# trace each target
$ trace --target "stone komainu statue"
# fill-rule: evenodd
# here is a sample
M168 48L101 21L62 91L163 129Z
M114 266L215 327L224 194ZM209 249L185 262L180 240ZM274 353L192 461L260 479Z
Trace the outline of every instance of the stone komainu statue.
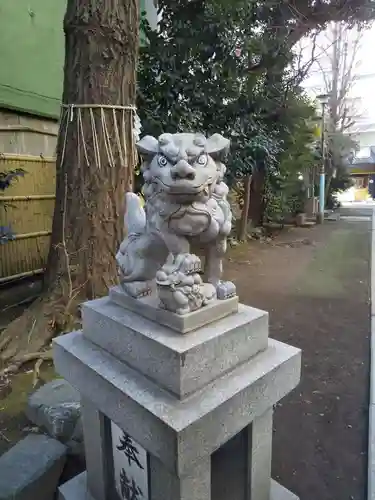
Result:
M144 160L142 171L145 183L144 188L145 205L143 209L139 196L127 192L125 222L127 236L121 244L116 257L118 263L121 283L127 293L136 298L152 293L156 286L161 306L179 314L184 314L200 308L216 299L225 299L236 295L234 283L221 281L222 271L222 260L226 250L228 236L231 230L232 215L227 198L228 188L224 182L225 166L219 159L229 147L229 141L219 134L206 138L200 134L185 133L181 134L163 134L157 139L148 135L137 143L137 147ZM190 244L196 242L206 248L206 267L207 283L203 283L200 273L201 261L197 256L190 253Z

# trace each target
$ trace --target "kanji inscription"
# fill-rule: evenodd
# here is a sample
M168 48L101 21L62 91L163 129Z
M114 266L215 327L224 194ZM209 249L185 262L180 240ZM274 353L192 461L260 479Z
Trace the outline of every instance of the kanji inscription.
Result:
M131 436L122 430L113 422L111 423L112 435L112 444L114 468L114 477L116 490L122 500L149 500L148 489L148 477L147 454L146 450L139 445Z

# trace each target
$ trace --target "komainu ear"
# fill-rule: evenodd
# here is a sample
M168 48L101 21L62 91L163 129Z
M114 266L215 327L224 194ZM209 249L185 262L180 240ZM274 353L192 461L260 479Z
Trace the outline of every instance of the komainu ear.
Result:
M145 136L141 140L136 143L136 146L140 154L153 156L158 153L159 149L159 143L157 139L149 135Z
M206 146L206 151L209 155L214 156L219 154L220 153L224 152L228 152L230 144L230 141L222 136L221 134L216 133L211 136L207 139Z

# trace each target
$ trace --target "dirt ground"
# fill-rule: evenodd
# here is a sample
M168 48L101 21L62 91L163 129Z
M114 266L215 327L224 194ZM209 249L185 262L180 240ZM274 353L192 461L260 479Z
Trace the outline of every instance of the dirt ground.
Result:
M229 252L226 268L227 277L235 281L242 302L270 311L271 337L301 348L303 352L301 384L277 406L275 414L273 477L304 500L364 500L366 491L367 443L367 416L369 384L369 264L370 256L369 239L370 221L352 222L342 220L307 229L292 229L284 231L271 241L264 242L256 241L234 247ZM31 390L32 376L26 372L14 378L12 394L0 396L0 454L22 435L27 422L22 414L27 394ZM47 367L46 380L53 376L52 368Z
M300 385L277 406L275 414L273 469L273 477L304 500L365 500L366 491L369 372L369 341L370 325L369 306L370 222L352 222L342 220L309 229L294 229L281 235L272 244L258 243L236 247L231 252L227 275L236 282L241 300L250 305L268 310L270 314L270 336L302 349L302 379Z

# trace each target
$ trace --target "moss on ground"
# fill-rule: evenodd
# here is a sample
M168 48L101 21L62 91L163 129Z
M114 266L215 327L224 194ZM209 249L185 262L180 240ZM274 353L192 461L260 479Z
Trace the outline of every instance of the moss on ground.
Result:
M19 373L12 378L11 383L11 392L0 400L0 455L6 451L20 439L21 439L30 423L27 419L24 413L26 406L28 395L33 392L33 370ZM58 377L57 376L52 364L43 363L40 375L40 385Z
M363 268L369 268L369 263L367 258L369 241L367 224L345 224L346 227L339 227L331 233L325 244L316 248L313 258L305 269L297 278L295 282L296 292L313 297L339 297L345 296L351 293L351 288L348 283L348 274L353 280L357 280L359 276L363 275Z

